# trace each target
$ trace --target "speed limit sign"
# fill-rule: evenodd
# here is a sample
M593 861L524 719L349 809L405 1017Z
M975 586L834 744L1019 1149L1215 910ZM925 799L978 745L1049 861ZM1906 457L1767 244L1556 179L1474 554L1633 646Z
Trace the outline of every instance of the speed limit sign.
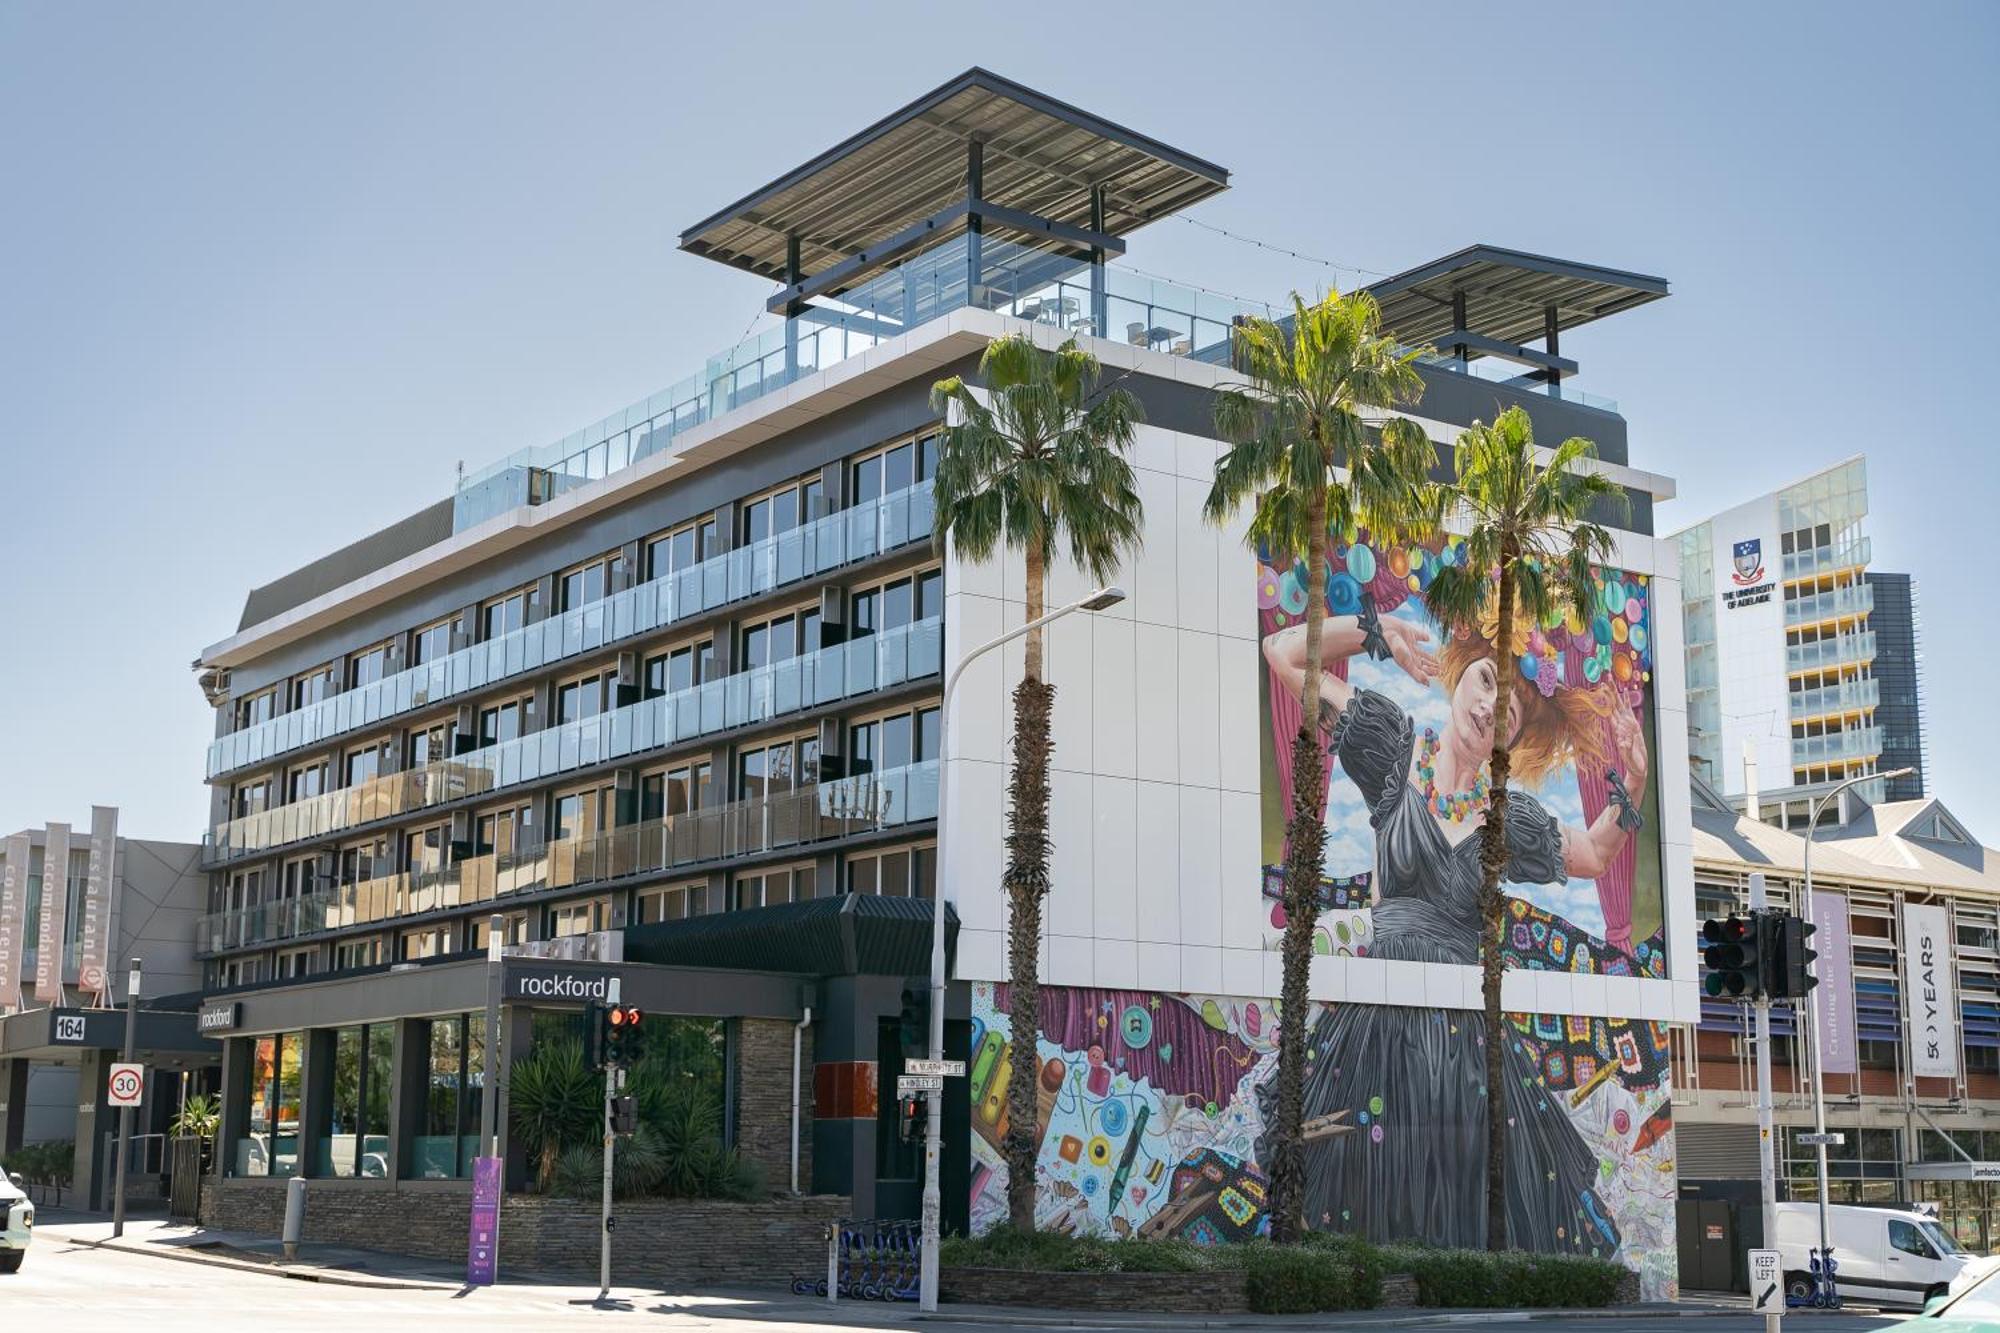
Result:
M115 1107L137 1107L142 1104L145 1081L145 1067L142 1063L120 1063L111 1064L108 1083L108 1104Z

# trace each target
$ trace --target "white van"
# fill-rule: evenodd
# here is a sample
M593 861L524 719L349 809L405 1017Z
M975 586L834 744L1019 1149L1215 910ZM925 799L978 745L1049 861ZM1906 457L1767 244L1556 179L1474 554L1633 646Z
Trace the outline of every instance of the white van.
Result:
M1834 1252L1836 1289L1844 1302L1922 1307L1931 1296L1945 1293L1953 1278L1971 1261L1934 1219L1911 1210L1832 1204L1827 1209L1828 1242ZM1805 1202L1778 1203L1777 1242L1788 1293L1800 1298L1812 1291L1811 1253L1820 1243L1818 1205Z

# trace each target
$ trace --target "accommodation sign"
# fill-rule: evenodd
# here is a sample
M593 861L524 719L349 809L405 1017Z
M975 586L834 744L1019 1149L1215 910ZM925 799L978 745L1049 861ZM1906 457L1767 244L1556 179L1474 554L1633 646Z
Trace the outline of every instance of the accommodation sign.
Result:
M66 950L68 867L72 828L67 823L51 823L46 826L43 885L40 907L36 980L37 997L40 1002L52 1005L60 1003Z
M92 813L87 880L81 903L79 986L86 994L108 998L110 994L109 979L110 924L114 909L113 900L116 888L115 869L118 811L112 807L93 806Z
M19 1008L21 981L21 968L26 935L27 870L31 852L31 842L28 833L20 833L7 838L4 850L4 865L0 865L0 1012Z
M1911 1069L1914 1076L1954 1078L1959 1072L1955 1003L1949 916L1945 907L1905 903L1903 914L1902 982L1905 1012L1910 1034Z

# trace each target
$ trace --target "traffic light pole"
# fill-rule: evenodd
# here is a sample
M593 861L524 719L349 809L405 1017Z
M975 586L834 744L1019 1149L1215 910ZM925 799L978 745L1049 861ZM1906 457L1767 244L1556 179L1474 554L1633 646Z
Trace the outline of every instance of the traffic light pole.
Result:
M1760 1178L1763 1247L1775 1249L1777 1240L1776 1179L1773 1116L1773 1090L1770 1039L1770 1002L1768 992L1759 988L1753 1002L1753 1029L1757 1081L1756 1100L1759 1134ZM1759 872L1750 876L1749 894L1751 911L1754 917L1767 911L1766 878ZM1779 1333L1782 1314L1773 1312L1764 1316L1765 1333Z
M612 1122L618 1067L614 1061L607 1060L605 1066L605 1082L602 1120L603 1162L601 1198L600 1263L600 1302L609 1298L611 1285L611 1242L613 1226L612 1210L615 1144L615 1135ZM607 981L607 1003L614 1006L620 1002L620 979L614 975Z

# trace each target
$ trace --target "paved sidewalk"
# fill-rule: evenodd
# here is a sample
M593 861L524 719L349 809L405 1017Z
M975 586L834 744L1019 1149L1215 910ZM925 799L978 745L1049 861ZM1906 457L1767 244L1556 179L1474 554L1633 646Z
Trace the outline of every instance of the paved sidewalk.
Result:
M303 1245L297 1261L285 1262L278 1240L247 1233L219 1230L158 1216L127 1218L123 1237L112 1238L112 1221L105 1215L51 1207L38 1212L37 1236L57 1238L69 1243L152 1255L160 1258L275 1274L288 1278L360 1287L455 1291L463 1286L463 1269L401 1255L361 1248L314 1244Z

